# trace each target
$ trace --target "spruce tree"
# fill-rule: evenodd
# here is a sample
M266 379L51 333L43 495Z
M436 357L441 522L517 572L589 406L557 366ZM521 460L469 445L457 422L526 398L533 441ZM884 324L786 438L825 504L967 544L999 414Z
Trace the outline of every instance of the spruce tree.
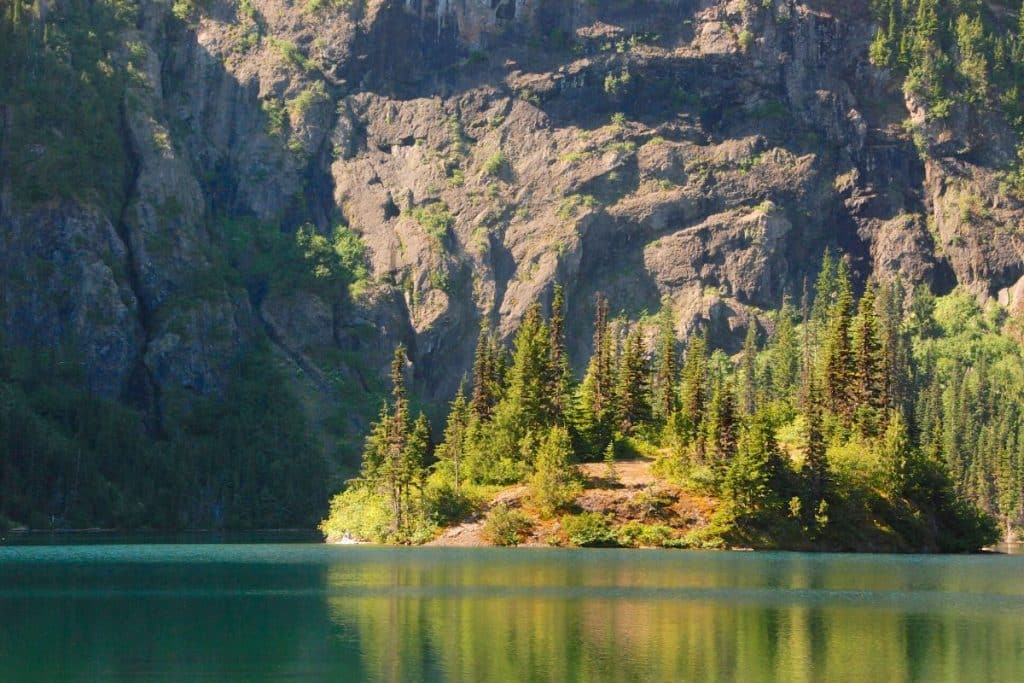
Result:
M756 368L757 346L757 324L755 319L751 318L748 325L740 361L740 409L743 415L748 416L752 415L756 409L757 384Z
M837 292L835 301L828 314L826 335L824 345L824 366L823 371L825 403L832 412L843 417L847 425L853 412L854 400L852 395L853 377L853 356L850 340L850 331L853 309L853 298L848 269L845 261L840 261L837 277Z
M549 326L550 332L550 357L547 370L546 389L550 398L551 419L561 422L565 420L570 406L571 397L572 377L565 340L564 317L565 298L562 285L555 285Z
M639 426L650 422L652 416L648 383L649 372L646 352L639 327L634 327L627 338L619 367L619 375L616 390L616 405L619 427L623 434L629 435Z
M406 512L406 521L407 525L412 522L414 517L422 510L422 494L425 481L426 471L425 466L431 454L432 444L432 439L428 420L424 414L420 413L412 425L407 438L407 443L402 453L400 478L403 501L403 507Z
M664 301L658 320L658 328L656 362L652 383L653 391L653 412L663 422L669 420L678 408L677 382L679 373L676 346L674 318L671 305L668 301Z
M885 386L883 350L879 332L879 322L877 318L875 288L869 285L859 303L856 317L852 323L853 369L853 384L850 397L854 404L861 433L866 436L872 436L876 433L879 411L885 406L884 393Z
M707 398L707 379L708 375L707 342L706 333L691 335L684 361L680 394L680 410L691 441L704 417Z
M406 486L410 479L410 466L408 449L410 434L412 430L404 373L407 360L404 345L399 345L395 350L391 364L392 400L392 410L382 416L382 424L387 426L382 430L383 444L376 445L382 451L374 456L379 462L372 468L379 487L383 489L389 502L392 519L392 533L401 534L406 530L405 519Z
M814 291L813 305L810 312L810 318L815 324L824 325L828 317L838 291L838 286L836 264L832 257L830 250L826 248L824 252Z
M464 386L461 382L456 395L450 405L442 443L437 448L438 464L446 468L451 477L454 488L459 490L463 481L463 464L467 443L467 438L471 416L470 407L465 397Z
M742 430L737 449L737 456L728 468L723 482L722 491L734 522L742 528L747 524L772 513L778 514L782 512L784 499L788 491L786 472L787 466L776 441L774 425L766 412L760 410L752 416L746 429Z
M888 424L881 443L880 454L887 488L891 494L898 496L905 495L912 476L912 448L907 425L903 417L898 411L894 411L888 419Z
M740 423L734 390L731 382L725 382L718 380L705 420L705 435L709 458L713 465L720 469L726 466L734 459L738 442Z
M490 417L496 401L497 368L494 348L491 335L488 329L482 325L479 335L474 357L472 394L470 404L472 413L479 418L486 419Z
M506 399L522 414L522 423L527 430L540 428L547 425L550 417L554 413L553 398L549 391L550 367L550 332L542 317L539 303L535 303L527 312L515 336L513 360L508 372L508 387Z
M530 480L529 485L532 502L537 506L544 517L549 517L573 501L581 488L570 462L572 455L572 440L567 430L562 426L554 425L544 434L534 457L535 468Z
M592 456L599 456L610 441L615 427L614 392L615 385L613 373L614 362L608 316L609 312L608 301L599 293L596 297L593 344L593 351L575 401L573 419L576 430L580 434Z
M802 499L802 508L804 512L806 525L814 526L816 516L826 498L830 478L823 427L823 418L821 409L822 397L821 392L816 381L812 381L807 410L804 435L805 445L804 462L802 471L804 488Z
M904 328L904 307L903 302L905 295L902 283L898 280L887 280L880 287L876 307L881 344L882 404L889 409L901 409L909 402L910 369L911 350L907 334Z
M817 340L815 333L816 325L812 323L808 285L806 277L803 282L803 289L801 307L802 330L800 376L800 386L797 400L797 404L801 410L807 410L812 382L816 373L816 359L815 355Z
M776 315L775 325L769 344L769 362L772 398L779 400L789 400L795 388L800 365L800 351L793 322L794 312L788 297L784 297L782 307Z

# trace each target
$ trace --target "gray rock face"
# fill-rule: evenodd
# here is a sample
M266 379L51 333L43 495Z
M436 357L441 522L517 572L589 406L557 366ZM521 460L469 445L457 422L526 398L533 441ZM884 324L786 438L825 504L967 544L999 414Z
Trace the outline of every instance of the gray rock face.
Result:
M676 309L681 337L705 325L717 344L734 349L750 321L812 275L826 246L846 250L857 276L894 275L945 290L958 283L979 294L1017 302L1024 269L1020 204L999 194L999 175L1016 143L1004 121L959 111L941 124L901 92L899 80L866 62L873 30L865 2L777 0L773 3L726 1L639 2L629 6L568 0L449 1L436 3L378 0L316 10L284 0L254 0L246 5L216 0L190 25L171 18L167 2L147 3L139 29L125 38L146 46L144 82L129 91L124 126L134 154L133 189L122 216L105 217L73 202L0 214L4 230L4 326L17 340L54 345L74 340L96 390L116 396L141 362L156 386L206 394L221 392L230 363L265 336L328 397L334 376L365 389L383 375L391 347L400 341L410 348L418 391L428 399L447 399L467 369L481 320L508 339L525 311L561 281L567 288L571 347L580 357L588 346L593 295L602 291L633 320L669 301ZM247 291L224 273L216 220L247 215L290 231L308 221L324 234L340 223L356 231L366 244L372 278L352 301L320 291ZM356 353L360 362L337 368L338 353Z
M134 370L144 337L138 314L138 301L128 282L128 255L126 247L109 220L98 212L71 203L55 202L36 209L0 220L2 243L0 250L0 296L3 329L10 339L19 344L72 350L65 362L81 363L89 385L99 395L110 398L120 396Z

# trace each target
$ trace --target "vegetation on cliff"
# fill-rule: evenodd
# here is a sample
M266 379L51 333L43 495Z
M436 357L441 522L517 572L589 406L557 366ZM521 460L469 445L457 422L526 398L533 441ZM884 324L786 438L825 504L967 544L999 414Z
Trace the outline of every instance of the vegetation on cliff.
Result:
M557 520L603 491L625 495L632 485L599 489L579 460L609 460L609 482L631 454L657 459L661 483L724 501L750 481L710 458L761 462L771 444L750 451L748 431L777 439L787 486L803 482L808 394L813 387L829 400L821 431L831 468L853 452L881 453L892 405L861 415L827 394L871 330L852 302L837 325L851 328L848 341L826 348L826 302L804 316L769 312L813 270L824 246L844 245L856 275L969 292L935 300L932 329L909 327L911 396L900 409L910 449L947 465L955 490L1011 526L1020 522L1018 325L1024 284L1017 245L1023 207L1012 162L1021 124L1019 2L917 1L839 2L563 2L471 8L455 2L416 12L402 3L292 2L288 0L16 0L0 4L0 407L0 516L28 526L303 526L323 516L328 490L356 471L363 433L386 392L388 351L404 342L412 368L405 408L395 399L385 417L410 445L398 491L401 534L373 486L358 493L379 509L381 533L417 539L490 504L510 485L524 488L507 506L504 525L529 542L550 520L517 527L522 506ZM600 312L604 334L581 382L570 372L561 337L581 362L594 291L606 292L625 313ZM479 318L493 322L478 350L475 378L429 438L412 405L436 418L468 367ZM624 500L620 514L581 517L575 538L599 539L633 519ZM545 318L529 304L547 296L556 277L568 283L569 305ZM695 412L699 406L741 416L724 434ZM533 341L513 358L504 347L520 320ZM817 386L802 383L807 353L816 354ZM784 516L804 539L810 510ZM724 362L749 328L749 353ZM633 530L616 538L660 538L665 530ZM932 301L923 289L913 298L924 317ZM784 506L810 500L782 487ZM797 340L789 353L773 354L777 339ZM1006 310L974 303L998 296ZM658 321L644 314L666 298ZM677 345L688 336L687 364Z
M480 335L469 400L461 390L452 403L443 439L432 454L425 420L411 420L403 375L404 350L398 349L392 368L393 399L368 437L361 476L332 502L332 514L321 526L329 537L349 533L374 541L423 542L443 526L478 511L495 489L524 483L529 494L515 500L529 515L498 505L490 509L486 532L499 544L521 537L531 516L539 520L561 517L561 533L549 541L601 546L646 536L663 545L727 544L778 547L973 550L997 539L995 522L967 499L1019 521L1021 460L1016 438L1022 426L1016 410L995 409L1009 391L1019 391L1024 356L970 298L956 293L938 302L920 291L906 311L907 292L899 281L872 282L855 298L846 262L827 253L813 293L805 293L799 312L787 301L769 320L770 335L761 343L757 321L752 318L744 349L735 359L709 347L706 336L696 331L680 360L668 307L648 326L611 318L609 303L599 296L595 307L593 351L581 382L570 376L562 329L565 301L557 288L546 320L537 303L521 324L509 353L485 331ZM650 457L663 482L718 500L711 522L699 537L666 526L655 533L645 527L631 535L598 510L580 512L581 477L573 463L605 460L614 474L616 458ZM998 356L1005 366L995 373L990 367ZM644 339L653 330L655 353Z

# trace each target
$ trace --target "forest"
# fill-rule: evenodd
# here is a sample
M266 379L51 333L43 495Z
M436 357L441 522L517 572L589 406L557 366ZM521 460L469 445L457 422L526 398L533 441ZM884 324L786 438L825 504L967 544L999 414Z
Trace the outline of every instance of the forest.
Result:
M413 543L430 540L439 528L469 515L502 487L526 483L531 494L526 505L543 518L570 515L581 484L573 463L651 458L660 477L719 500L713 523L700 539L678 539L664 544L857 549L867 525L881 525L901 539L925 539L943 551L974 550L997 539L996 516L1005 530L1021 522L1020 392L1024 359L1014 335L1017 326L996 306L985 310L960 291L938 299L921 287L911 292L898 280L871 282L856 297L847 261L826 251L817 281L794 304L789 298L762 325L752 316L742 352L732 357L710 346L705 332L694 330L680 350L670 305L641 322L611 316L611 304L598 294L594 307L593 350L581 380L574 378L564 342L564 295L556 288L546 317L539 302L531 308L507 351L486 328L480 333L471 380L452 401L442 437L434 448L426 417L413 417L405 382L405 350L397 348L392 366L392 396L367 438L360 476L336 498L322 528L331 537L347 532L368 540ZM500 506L488 512L495 540L515 543L518 526L530 524L522 512ZM569 524L601 525L601 520L584 515ZM614 533L604 533L601 544L616 544Z

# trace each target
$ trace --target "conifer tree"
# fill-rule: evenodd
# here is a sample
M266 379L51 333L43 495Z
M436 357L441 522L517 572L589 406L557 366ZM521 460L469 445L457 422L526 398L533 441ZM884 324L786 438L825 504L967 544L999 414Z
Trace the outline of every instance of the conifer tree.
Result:
M886 280L881 286L876 306L881 346L882 404L889 409L896 409L904 407L909 399L910 367L910 345L904 326L904 309L903 302L905 294L902 284L899 280Z
M822 397L816 381L812 381L808 403L805 427L805 450L803 470L804 490L802 498L802 506L806 523L812 523L825 498L829 482L829 471L823 427L821 407Z
M570 464L572 453L572 440L567 430L559 425L554 425L544 434L534 457L535 469L530 479L530 491L533 502L540 510L543 516L548 517L574 500L580 488Z
M881 443L880 456L884 470L886 483L888 490L895 495L905 495L911 476L912 458L911 445L907 425L903 417L898 411L894 411L888 420L888 425Z
M781 513L786 492L786 465L775 437L775 430L769 415L762 410L753 415L747 428L743 430L739 440L736 457L727 470L722 489L734 521L741 526L766 514Z
M610 325L608 300L602 295L598 293L596 308L594 340L594 352L596 359L596 372L595 376L600 397L600 410L610 410L614 387L614 345Z
M388 421L386 453L382 473L391 503L394 531L399 532L404 531L403 486L405 478L404 465L410 430L409 408L404 375L406 359L405 347L399 344L394 353L391 365L392 399L393 409Z
M826 248L823 255L818 277L815 283L813 305L810 312L810 320L819 325L824 325L828 317L838 291L837 269L830 250Z
M525 429L535 429L547 424L549 418L553 413L553 396L549 393L550 367L550 332L542 317L539 303L535 303L527 312L515 336L513 360L508 372L508 389L506 398L521 414Z
M614 362L608 316L609 312L607 300L599 293L596 298L593 345L593 351L583 380L580 386L574 410L574 422L576 429L587 443L592 455L599 456L611 439L615 420L614 391L615 385L613 372Z
M413 423L407 437L407 444L402 453L400 478L404 509L407 517L406 522L410 522L417 511L422 510L422 494L426 472L425 466L431 454L432 440L429 423L425 415L421 412Z
M719 468L726 466L734 459L738 442L740 422L736 404L735 392L731 383L718 380L705 421L705 432L708 451L712 464Z
M550 418L561 422L565 419L571 399L572 376L565 341L564 318L565 297L562 285L555 285L549 326L550 332L550 357L547 372L547 391L550 398L551 413Z
M680 395L681 411L684 421L694 432L704 418L707 396L708 361L707 356L707 340L706 333L691 335L684 362Z
M775 327L772 334L769 346L770 352L769 360L772 397L777 400L785 400L790 398L795 387L800 365L800 352L793 323L794 312L788 297L785 297L781 308L776 317Z
M619 367L619 374L616 391L616 405L620 430L627 435L640 425L650 422L652 416L651 411L648 381L649 372L645 349L639 328L635 326L627 338Z
M851 392L853 381L853 356L850 341L850 331L853 309L853 299L848 269L845 261L840 261L837 277L837 292L835 302L829 311L824 348L824 366L823 370L825 402L831 411L843 417L847 424L852 414L854 401Z
M757 344L757 323L752 317L748 325L740 361L740 410L743 415L749 416L754 413L756 406L757 382L756 370Z
M471 416L470 407L465 398L464 386L461 382L456 395L450 405L442 443L437 448L438 465L445 467L449 471L455 489L459 490L463 481L463 463L465 456L467 438Z
M800 409L806 411L808 406L811 386L816 371L815 354L816 341L815 332L816 325L812 324L809 294L807 279L803 280L803 289L801 305L801 317L803 330L801 348L800 385L797 403Z
M875 288L869 285L859 303L856 317L852 323L853 369L853 384L850 397L854 404L862 434L872 436L876 433L878 412L884 405L884 386L882 344L879 333L879 322L877 318Z
M670 302L665 301L659 314L657 344L656 364L652 384L654 397L653 402L653 413L662 421L667 421L678 408L677 382L679 374L673 314Z
M498 381L498 373L493 342L490 333L482 324L474 356L472 393L470 406L473 414L479 418L484 419L489 418L496 402L496 394L495 387Z

